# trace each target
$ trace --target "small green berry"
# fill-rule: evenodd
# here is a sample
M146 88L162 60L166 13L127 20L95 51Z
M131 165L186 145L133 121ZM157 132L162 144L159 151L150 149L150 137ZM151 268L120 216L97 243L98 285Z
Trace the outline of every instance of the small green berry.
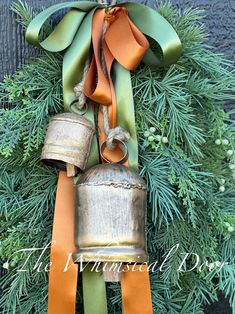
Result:
M146 137L146 138L150 136L150 132L149 131L145 131L144 133L144 137Z
M224 222L224 224L226 227L230 227L230 223L228 222Z
M224 192L225 191L225 187L224 186L220 186L219 189L220 192Z
M233 226L229 226L227 230L228 230L229 233L232 233L234 231L234 227Z
M209 266L209 271L210 271L215 267L215 263L211 262L213 263L209 263L208 268Z
M168 138L167 137L163 137L162 140L163 143L168 143Z
M227 150L227 156L230 157L232 156L234 152L232 151L234 150Z
M156 128L154 127L150 127L150 129L149 129L151 133L155 133L156 132Z
M232 170L234 170L235 168L235 164L229 164L229 168Z
M228 145L229 143L229 141L227 139L223 139L222 142L223 145Z
M149 142L152 142L156 139L152 136L149 136L148 139Z
M221 179L220 181L221 185L224 185L225 183L225 179Z
M157 135L156 134L155 139L160 142L162 138L161 135Z
M216 145L221 145L221 140L220 139L216 139L215 142Z
M5 269L9 269L9 263L7 262L5 262L2 267Z

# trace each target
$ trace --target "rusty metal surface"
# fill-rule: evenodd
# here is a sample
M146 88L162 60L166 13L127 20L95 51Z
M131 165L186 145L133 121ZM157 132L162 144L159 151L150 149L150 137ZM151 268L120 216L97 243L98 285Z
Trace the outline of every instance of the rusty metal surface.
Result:
M89 121L84 117L74 113L63 113L57 115L51 119L47 132L41 156L41 160L46 164L54 166L61 170L66 170L65 162L74 165L80 169L84 171L86 165L90 150L91 142L95 130Z
M78 259L82 256L83 261L141 262L140 263L147 261L145 234L146 199L147 195L146 186L142 178L128 168L119 164L106 164L93 167L80 177L76 187L77 195L76 223L75 225L76 231L75 240L79 252L74 254L74 258Z

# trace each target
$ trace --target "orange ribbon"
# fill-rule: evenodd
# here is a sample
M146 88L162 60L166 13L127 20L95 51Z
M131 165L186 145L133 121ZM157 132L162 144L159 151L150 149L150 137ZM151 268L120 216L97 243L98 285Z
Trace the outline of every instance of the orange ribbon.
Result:
M128 16L127 8L122 7L115 7L111 9L98 9L94 14L92 24L92 37L93 51L94 53L89 70L87 74L84 86L84 92L87 97L100 104L105 105L111 105L109 109L110 125L112 128L116 126L116 103L115 92L111 76L111 70L114 60L116 60L124 67L129 70L133 70L138 66L149 46L148 41L141 31L135 26ZM103 51L104 63L106 68L107 76L102 69L101 54L101 49L103 46Z
M135 265L135 271L131 270L125 273L121 281L122 300L123 306L123 314L152 314L153 312L152 306L151 291L149 278L148 265Z
M75 191L72 177L68 178L65 172L60 172L59 176L56 196L54 217L52 237L52 242L50 258L51 266L49 277L49 289L48 310L48 314L71 314L75 313L78 266L77 264L73 264L69 256L70 253L75 251L74 238L74 220L75 198Z

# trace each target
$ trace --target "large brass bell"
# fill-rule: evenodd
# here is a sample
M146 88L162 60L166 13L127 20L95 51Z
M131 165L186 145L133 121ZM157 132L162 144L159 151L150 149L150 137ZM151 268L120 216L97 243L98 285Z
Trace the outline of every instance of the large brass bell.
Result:
M68 171L68 165L76 166L80 170L84 170L86 165L90 149L91 143L92 138L95 131L91 123L84 117L80 115L73 113L64 113L54 116L50 121L45 140L41 155L41 159L45 164L54 166L61 170L66 170L66 165Z
M146 185L142 178L125 166L118 164L104 164L93 167L80 177L76 186L77 199L76 220L76 228L75 240L78 251L73 254L73 258L75 262L85 261L90 262L102 261L103 262L134 262L141 263L146 262L148 258L145 248L146 244L145 237L146 192Z

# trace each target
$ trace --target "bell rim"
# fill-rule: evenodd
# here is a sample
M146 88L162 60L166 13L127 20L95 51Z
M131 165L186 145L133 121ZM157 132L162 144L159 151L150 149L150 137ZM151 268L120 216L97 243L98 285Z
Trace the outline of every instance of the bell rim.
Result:
M53 167L57 169L62 171L66 171L66 163L72 164L77 167L77 173L81 172L82 173L84 172L85 168L85 161L84 164L77 164L79 163L75 160L71 158L67 158L63 156L63 160L62 161L61 155L55 154L50 154L48 152L46 157L42 155L40 161L47 166Z
M107 262L140 263L144 263L150 261L147 252L143 248L127 247L116 247L98 246L100 247L84 248L79 248L78 252L73 252L72 256L74 263L80 263L79 258L82 258L82 262Z

